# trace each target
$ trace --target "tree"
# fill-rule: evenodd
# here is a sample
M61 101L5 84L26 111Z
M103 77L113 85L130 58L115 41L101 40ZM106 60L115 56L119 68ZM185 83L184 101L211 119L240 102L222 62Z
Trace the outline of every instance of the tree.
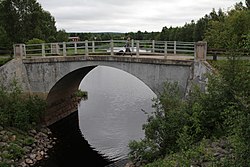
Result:
M195 23L194 34L194 41L202 41L204 38L205 31L207 30L209 18L208 19L208 15L204 15L206 16L198 20L196 24Z
M9 38L5 30L1 24L0 25L0 48L7 49L11 48L11 43Z
M237 4L236 4L234 9L230 10L228 13L223 16L221 16L221 19L217 18L214 20L209 20L209 27L205 34L205 39L208 43L210 48L211 47L219 48L234 49L239 49L243 47L244 40L244 36L245 36L249 33L250 21L250 15L249 10L244 10L244 8L241 3Z
M56 41L61 42L67 42L68 40L69 35L67 34L65 30L59 30L57 33L56 37Z
M5 30L8 36L13 43L21 43L25 42L30 39L35 38L42 39L46 41L55 39L56 29L55 24L55 20L49 12L43 10L40 4L35 0L2 0L0 7L1 14L0 19Z

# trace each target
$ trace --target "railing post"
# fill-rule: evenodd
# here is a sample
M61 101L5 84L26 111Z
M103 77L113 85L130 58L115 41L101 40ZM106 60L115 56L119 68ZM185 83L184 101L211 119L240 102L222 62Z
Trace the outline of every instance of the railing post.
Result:
M74 42L74 54L77 54L77 44L78 43Z
M95 41L92 41L92 52L95 53Z
M174 43L174 54L176 54L177 46L176 47L177 42L175 40Z
M42 43L42 57L45 57L45 45L46 44Z
M139 46L139 41L136 41L136 56L139 57L139 48L140 44Z
M167 46L167 41L165 41L164 50L164 58L167 59L167 51L168 53L167 49L168 45Z
M131 42L131 50L133 54L134 52L134 39L132 39Z
M110 44L111 56L114 56L114 43L112 39L110 40Z
M23 46L23 57L26 57L26 45L25 44L21 45Z
M155 53L155 40L153 40L152 43L152 53Z
M60 55L60 48L58 44L59 43L51 43L51 54L54 55L52 54Z
M66 44L67 43L63 42L63 56L67 56Z
M25 45L23 44L15 44L14 47L14 57L17 58L21 58L21 60L24 56L24 49L23 49Z
M88 49L88 40L85 40L85 55L88 56L89 55L88 52L89 54Z
M200 42L196 42L195 45L195 60L206 60L207 52L207 42L199 41Z

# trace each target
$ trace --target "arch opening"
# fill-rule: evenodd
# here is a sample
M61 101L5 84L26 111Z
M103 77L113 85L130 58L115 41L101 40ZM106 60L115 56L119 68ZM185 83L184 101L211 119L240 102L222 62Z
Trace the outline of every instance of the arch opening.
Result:
M67 74L58 81L56 83L50 90L47 97L46 102L47 100L47 108L44 114L44 124L49 125L50 125L63 118L67 116L73 112L77 111L77 107L79 102L80 101L75 98L74 94L80 87L81 83L84 79L85 76L89 74L90 71L97 67L104 67L116 70L125 73L144 85L154 93L148 85L136 76L122 69L116 68L116 67L100 65L92 65L94 66L89 66L80 68L73 71Z

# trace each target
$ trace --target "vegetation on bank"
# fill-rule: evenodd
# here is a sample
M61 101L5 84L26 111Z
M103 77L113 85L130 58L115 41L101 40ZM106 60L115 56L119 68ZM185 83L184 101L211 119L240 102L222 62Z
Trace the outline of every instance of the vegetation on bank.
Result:
M8 85L8 88L5 87L1 85L0 88L0 124L4 127L14 127L22 130L26 130L32 128L34 128L34 126L39 125L41 122L42 111L44 111L46 106L46 102L38 97L29 95L30 96L24 96L21 89L18 85L17 82L14 81L12 85Z
M81 100L84 99L82 100L86 100L88 97L88 93L89 92L85 91L78 89L75 93L74 95Z
M17 165L16 163L23 158L26 153L31 152L28 148L37 143L38 138L34 138L35 134L31 135L29 130L40 130L42 111L45 111L46 102L38 97L36 96L23 96L22 92L20 88L15 81L14 83L7 88L1 85L0 88L0 149L0 166L5 167L9 167L12 165Z
M226 61L217 61L214 65L219 73L209 76L209 81L207 87L207 92L200 92L198 88L194 89L187 98L183 99L180 95L177 83L166 83L165 89L159 98L154 99L154 104L155 112L148 118L148 122L142 127L145 131L145 138L140 141L131 141L129 145L131 151L129 155L132 161L138 166L145 166L149 167L158 166L189 166L193 165L204 166L235 166L242 167L250 165L250 161L248 157L250 154L250 143L249 139L250 135L250 125L249 121L250 115L250 111L249 107L250 101L250 64L249 60L241 60L237 57L233 55ZM217 143L225 143L222 145Z

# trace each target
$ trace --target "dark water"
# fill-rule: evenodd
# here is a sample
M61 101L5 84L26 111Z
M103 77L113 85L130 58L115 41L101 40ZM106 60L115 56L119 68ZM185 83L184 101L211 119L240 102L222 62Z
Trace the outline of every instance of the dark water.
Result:
M59 140L54 148L50 153L50 158L39 165L45 167L60 167L79 166L104 167L111 166L122 167L127 161L127 155L129 151L128 144L130 140L139 140L144 137L144 132L142 129L142 125L146 123L147 117L152 111L152 98L156 96L146 85L132 75L117 69L101 66L94 69L85 77L79 88L88 92L88 99L80 102L77 112L62 120L54 124L50 128L54 134Z

